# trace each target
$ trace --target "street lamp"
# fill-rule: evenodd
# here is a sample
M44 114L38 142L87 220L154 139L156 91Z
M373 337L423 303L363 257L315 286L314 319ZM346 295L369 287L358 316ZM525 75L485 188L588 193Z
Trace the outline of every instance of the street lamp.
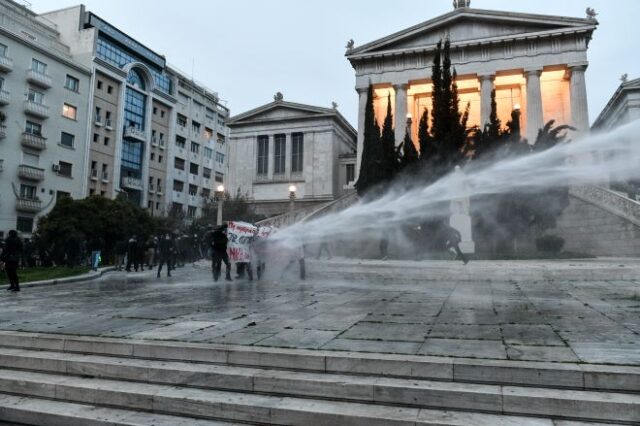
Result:
M218 227L222 225L222 213L224 198L224 193L225 187L221 184L219 185L218 185L215 192L215 196L218 203L217 210L217 219L216 223Z
M296 197L296 191L297 189L295 185L290 185L289 188L290 212L293 212L294 210L294 204Z

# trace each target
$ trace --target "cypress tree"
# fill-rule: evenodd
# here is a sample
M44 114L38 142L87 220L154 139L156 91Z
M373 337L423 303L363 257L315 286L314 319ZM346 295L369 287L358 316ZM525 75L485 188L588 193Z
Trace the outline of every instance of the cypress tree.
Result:
M397 157L395 145L395 134L393 126L393 117L391 103L391 97L389 93L388 98L387 111L381 134L382 156L382 168L383 180L390 181L394 177L397 170Z
M436 152L435 147L433 144L433 140L429 132L429 111L425 108L419 122L418 133L418 138L420 150L420 161L425 164L433 160L435 156Z
M497 115L496 92L494 88L491 92L490 102L491 108L489 120L489 123L487 123L485 131L489 134L486 135L492 140L497 142L500 138L501 134L501 121Z
M364 124L363 149L361 161L361 166L358 180L355 185L356 190L361 195L381 181L380 171L382 152L380 144L380 131L376 121L373 103L373 86L369 85L365 110Z
M403 170L414 166L420 161L418 153L412 140L408 129L402 143L402 154L400 163Z

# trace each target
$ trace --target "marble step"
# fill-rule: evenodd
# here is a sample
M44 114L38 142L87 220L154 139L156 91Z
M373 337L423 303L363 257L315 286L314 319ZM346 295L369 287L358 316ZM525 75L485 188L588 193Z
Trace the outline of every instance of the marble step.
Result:
M640 388L640 367L586 364L496 360L365 353L241 346L160 341L152 341L4 331L0 331L0 347L48 350L69 353L93 354L122 357L181 361L340 374L357 374L404 378L521 386L530 386L584 390L601 390L637 392Z
M640 418L640 395L633 394L491 385L354 375L300 372L205 364L161 361L0 348L0 376L0 391L11 392L11 386L3 382L5 373L10 383L16 369L42 373L92 378L109 381L124 380L133 384L180 385L184 390L196 388L269 395L283 397L287 396L338 401L351 401L379 405L387 404L425 408L464 410L502 414L543 416L604 421L632 421Z
M236 423L232 423L166 415L88 405L36 398L3 394L0 394L0 425L13 426L24 425L47 426L147 426L151 425L158 426L241 426Z
M7 417L8 420L25 422L29 417L45 410L37 401L44 401L44 405L64 403L74 408L67 415L71 421L57 423L66 425L99 425L115 423L92 423L100 418L82 423L73 423L74 419L89 415L85 411L104 410L103 406L114 407L129 412L138 411L137 415L144 416L151 412L176 418L189 417L222 421L280 425L329 426L345 425L356 426L405 426L428 425L451 426L573 426L581 423L561 422L546 418L426 409L286 397L218 391L170 386L18 371L0 370L0 394L8 392L29 397L31 404L21 403L3 403L4 394L0 400L0 410L4 410L6 405L23 410L22 420ZM56 423L34 423L47 425ZM135 423L119 423L114 424L139 424Z

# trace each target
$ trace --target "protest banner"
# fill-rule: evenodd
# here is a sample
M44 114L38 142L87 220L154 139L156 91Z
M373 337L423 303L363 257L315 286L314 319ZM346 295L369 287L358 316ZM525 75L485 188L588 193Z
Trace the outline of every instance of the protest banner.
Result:
M257 227L249 223L243 222L232 222L228 222L227 234L228 238L228 248L229 260L232 262L251 262L251 244L257 231Z

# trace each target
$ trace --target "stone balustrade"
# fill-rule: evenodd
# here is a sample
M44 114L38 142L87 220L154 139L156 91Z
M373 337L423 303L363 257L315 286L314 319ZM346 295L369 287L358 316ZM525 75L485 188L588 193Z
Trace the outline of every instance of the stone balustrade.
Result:
M570 194L582 200L596 205L640 227L640 202L631 199L608 189L596 186L587 185L585 186L574 186L570 188Z

